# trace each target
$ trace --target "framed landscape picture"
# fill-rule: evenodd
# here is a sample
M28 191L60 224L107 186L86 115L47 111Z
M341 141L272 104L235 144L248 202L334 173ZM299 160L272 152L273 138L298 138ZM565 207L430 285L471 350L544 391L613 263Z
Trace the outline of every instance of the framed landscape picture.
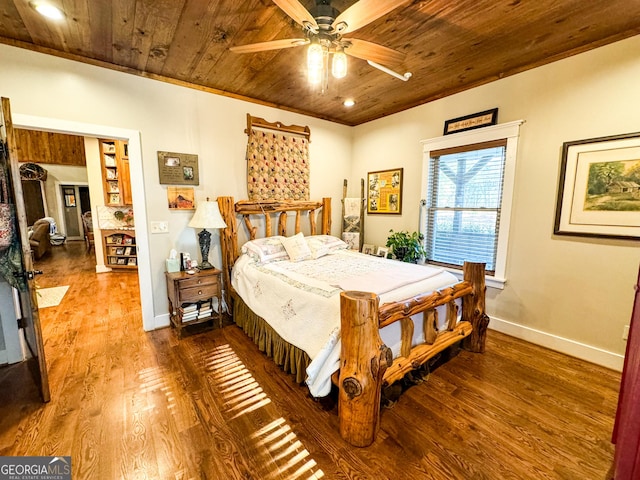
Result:
M372 172L368 172L367 214L401 214L402 208L402 200L403 168Z
M640 238L640 132L614 136L567 142L563 146L554 229L554 234L608 238L635 239Z

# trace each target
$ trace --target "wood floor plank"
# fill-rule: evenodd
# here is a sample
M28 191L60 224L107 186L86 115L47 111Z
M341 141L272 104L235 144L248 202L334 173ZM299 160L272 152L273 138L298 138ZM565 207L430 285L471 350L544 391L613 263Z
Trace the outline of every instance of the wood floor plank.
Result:
M225 328L187 335L179 341L172 329L143 332L136 274L131 272L96 274L93 253L87 254L83 242L56 247L36 265L45 272L37 282L43 287L70 285L60 305L40 310L53 401L43 406L25 364L0 368L0 455L72 455L73 479L290 479L301 478L354 479L513 480L604 479L614 456L610 441L621 374L489 330L485 355L462 352L434 371L421 383L408 388L392 408L383 410L378 439L368 448L353 448L339 437L336 403L313 401L306 390L261 353L249 338L227 319Z

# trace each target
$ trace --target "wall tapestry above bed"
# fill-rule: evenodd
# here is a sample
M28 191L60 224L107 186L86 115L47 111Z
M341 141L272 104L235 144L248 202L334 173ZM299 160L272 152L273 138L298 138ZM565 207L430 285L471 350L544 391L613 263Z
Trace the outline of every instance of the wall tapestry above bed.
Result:
M286 126L279 122L272 123L260 118L247 114L247 128L245 132L249 136L248 141L246 158L247 162L248 196L250 200L309 200L309 180L310 174L308 145L310 141L310 130L308 126Z

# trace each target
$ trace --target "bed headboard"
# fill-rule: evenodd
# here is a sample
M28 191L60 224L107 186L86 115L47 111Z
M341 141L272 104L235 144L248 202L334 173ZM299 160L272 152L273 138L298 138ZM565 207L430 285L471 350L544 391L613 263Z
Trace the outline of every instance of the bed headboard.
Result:
M232 268L239 255L238 234L238 224L237 217L242 216L243 222L247 229L249 241L259 237L267 237L273 234L273 220L277 220L277 235L290 236L301 231L300 225L303 214L307 213L310 224L309 230L311 235L331 233L331 198L326 197L319 201L264 201L242 200L234 203L234 198L224 196L217 199L220 211L227 227L221 230L221 246L225 292L227 304L231 306L229 297L231 290L230 274ZM252 215L264 219L264 235L258 235L258 227L254 226L251 220ZM294 232L287 232L287 220L290 213L295 213ZM318 229L316 217L319 210L321 214L321 222L320 229Z

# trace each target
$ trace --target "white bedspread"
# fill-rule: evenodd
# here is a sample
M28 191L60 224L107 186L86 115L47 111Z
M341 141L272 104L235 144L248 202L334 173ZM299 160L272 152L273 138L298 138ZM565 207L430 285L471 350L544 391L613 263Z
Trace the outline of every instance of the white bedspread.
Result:
M235 264L232 275L232 285L252 311L266 320L283 339L306 352L312 360L307 370L307 381L311 394L318 397L328 395L331 387L330 375L339 368L340 340L339 332L340 326L339 285L349 290L372 291L379 294L381 303L405 299L420 293L433 291L457 282L453 275L440 269L427 266L411 265L346 250L340 250L315 260L297 262L283 261L259 265L247 255L241 255ZM393 289L389 289L384 280L385 275L393 279ZM383 337L383 341L394 350L393 341Z

